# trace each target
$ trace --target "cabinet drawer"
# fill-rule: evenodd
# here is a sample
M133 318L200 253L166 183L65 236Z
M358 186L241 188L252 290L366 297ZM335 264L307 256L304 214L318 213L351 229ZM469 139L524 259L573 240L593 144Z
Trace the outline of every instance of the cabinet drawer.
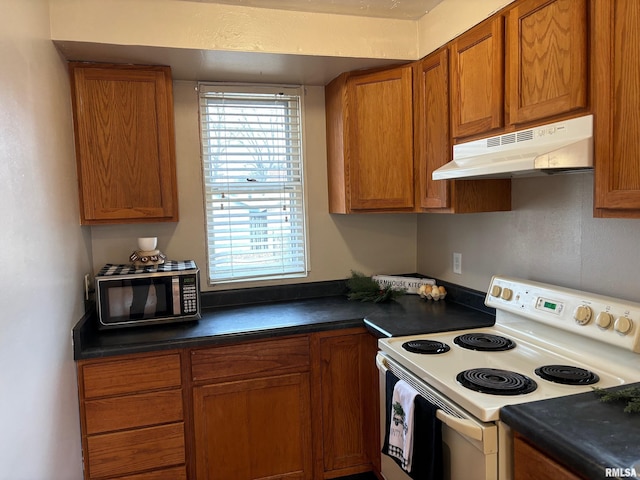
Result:
M187 480L186 466L177 467L160 470L127 476L121 477L117 477L117 480Z
M195 350L191 351L192 375L194 381L213 380L225 380L236 377L272 375L276 373L281 373L305 371L309 369L309 342L307 337L297 337L269 341Z
M173 354L107 361L85 364L81 365L81 375L83 383L85 399L153 390L162 388L175 387L181 386L180 358L178 353Z
M183 420L182 395L181 390L169 390L121 397L113 397L86 401L85 408L86 431L88 435L126 429L169 423Z
M185 463L184 426L181 422L174 424L116 433L93 436L87 438L89 465L89 478L113 477L141 472L152 469L180 465Z

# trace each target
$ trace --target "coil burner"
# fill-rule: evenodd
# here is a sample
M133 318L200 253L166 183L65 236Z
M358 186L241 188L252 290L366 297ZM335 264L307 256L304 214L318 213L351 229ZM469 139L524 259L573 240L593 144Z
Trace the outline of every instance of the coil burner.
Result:
M461 385L471 390L492 395L520 395L532 392L537 389L537 383L529 377L512 371L489 368L478 368L466 370L458 374L456 378Z
M597 374L585 369L573 366L561 365L546 365L535 369L535 373L543 379L556 383L568 385L590 385L598 382L599 378Z
M517 344L513 341L505 337L498 335L482 333L468 333L457 336L454 340L455 343L463 348L480 351L503 351L513 349Z
M448 352L450 349L449 345L442 342L430 340L412 340L402 344L402 347L406 350L413 353L424 354L439 354Z

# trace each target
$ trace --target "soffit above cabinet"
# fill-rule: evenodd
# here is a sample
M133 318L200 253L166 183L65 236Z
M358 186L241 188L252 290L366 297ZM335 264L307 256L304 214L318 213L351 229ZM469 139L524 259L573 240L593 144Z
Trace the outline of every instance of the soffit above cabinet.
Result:
M68 41L53 41L66 60L132 64L170 65L174 80L231 82L272 83L312 85L325 85L342 72L390 65L405 61L396 59L354 58L247 52L239 52L141 46L118 45Z
M373 17L417 20L438 5L443 0L307 0L303 1L299 0L181 0L185 1L198 1L206 3L215 3L288 10L338 14Z

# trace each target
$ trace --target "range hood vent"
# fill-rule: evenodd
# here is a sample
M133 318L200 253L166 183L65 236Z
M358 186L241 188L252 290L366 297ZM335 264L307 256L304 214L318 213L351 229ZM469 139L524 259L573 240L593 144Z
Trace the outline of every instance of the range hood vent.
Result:
M593 169L593 115L585 116L483 139L455 145L453 149L453 160L432 173L433 180L487 178L506 178L536 176L548 174L588 171Z

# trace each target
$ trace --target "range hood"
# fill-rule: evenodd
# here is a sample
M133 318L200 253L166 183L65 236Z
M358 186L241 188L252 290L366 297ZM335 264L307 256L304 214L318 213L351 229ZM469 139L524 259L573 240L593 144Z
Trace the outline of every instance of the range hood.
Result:
M487 178L504 178L538 176L547 174L577 172L593 169L593 115L589 115L572 119L455 145L453 149L453 160L433 172L432 176L433 180Z

